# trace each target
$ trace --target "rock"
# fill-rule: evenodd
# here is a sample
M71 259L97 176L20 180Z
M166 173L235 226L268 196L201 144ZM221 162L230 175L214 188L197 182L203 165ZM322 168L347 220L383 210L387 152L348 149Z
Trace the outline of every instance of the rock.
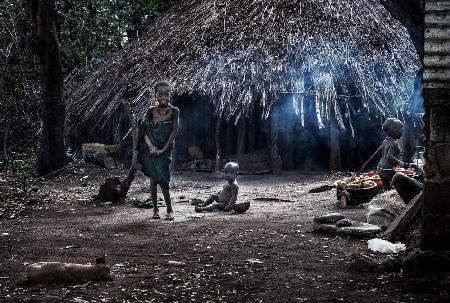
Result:
M342 234L347 235L361 237L372 237L376 235L380 232L381 232L381 228L375 225L370 224L366 223L357 222L353 222L353 225L348 227L344 227L340 228L339 232Z
M167 265L169 266L176 267L185 267L186 265L186 263L185 262L173 261L168 261Z
M317 217L314 218L314 222L321 224L332 223L338 222L339 221L345 218L344 215L343 215L339 213L332 213L330 214L329 214Z
M339 220L336 224L336 226L340 227L344 227L351 226L352 224L351 220L347 219L341 219L343 220Z
M405 276L409 278L422 278L425 276L433 276L442 274L450 272L450 259L447 252L440 252L424 251L416 250L404 258L402 266Z
M428 278L414 278L416 279L412 279L405 281L405 287L408 292L415 293L428 293L432 292L434 288L436 288L437 284L438 284L435 280Z
M204 159L204 154L202 150L199 147L195 146L192 146L188 147L188 153L192 159L197 160Z
M371 258L367 256L360 256L362 257L358 257L350 264L349 268L351 271L360 272L372 272L377 271L379 267L377 263Z
M105 181L100 187L99 193L95 196L95 200L101 202L116 202L121 198L119 189L120 183L120 181L118 177L113 177L109 178L106 178Z
M39 198L35 197L31 197L26 204L29 205L35 205L40 203L42 201Z
M204 203L204 201L200 199L196 198L193 198L190 203L191 205L198 206Z
M450 289L450 275L448 276L444 279L441 281L440 282L441 286L445 289Z
M389 256L383 260L380 264L380 269L382 272L389 273L399 272L402 266L402 262L400 259L392 257L393 256Z
M322 224L314 223L313 227L313 231L319 233L339 234L339 229L337 226L330 224Z

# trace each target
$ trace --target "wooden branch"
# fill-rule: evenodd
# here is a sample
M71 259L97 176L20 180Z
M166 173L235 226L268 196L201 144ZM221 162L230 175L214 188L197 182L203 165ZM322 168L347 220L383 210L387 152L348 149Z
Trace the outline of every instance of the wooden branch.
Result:
M127 195L135 176L137 168L138 146L139 135L138 132L138 120L132 112L131 107L129 101L123 99L122 102L124 106L126 112L130 120L132 128L133 152L132 163L130 168L125 179L120 182L118 178L107 178L100 188L99 192L96 197L95 201L104 201L117 202L125 198Z
M138 119L132 114L130 103L125 100L123 102L125 110L129 116L132 128L132 138L133 144L132 146L133 150L132 163L126 178L120 183L119 193L122 198L126 197L126 196L133 181L137 170L138 148L139 133L138 124Z
M133 139L133 157L131 161L131 166L129 170L128 171L127 177L120 183L120 187L119 191L121 197L125 198L127 195L131 185L134 179L135 174L136 176L137 165L138 149L137 151L139 136L139 131L138 127L137 118L133 116L131 116L132 137Z

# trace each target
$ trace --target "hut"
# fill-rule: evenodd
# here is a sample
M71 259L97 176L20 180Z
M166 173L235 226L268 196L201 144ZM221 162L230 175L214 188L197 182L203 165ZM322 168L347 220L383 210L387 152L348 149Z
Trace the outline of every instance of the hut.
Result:
M283 169L308 169L358 165L376 148L382 134L376 131L383 117L394 114L413 95L414 77L421 66L417 53L406 29L376 0L188 0L179 2L155 22L146 35L110 59L109 63L90 75L72 95L68 105L70 134L69 138L74 143L93 140L105 143L119 143L129 128L129 123L122 100L128 100L141 120L152 101L152 85L160 79L167 79L173 84L174 103L181 108L181 132L177 138L176 159L186 160L188 146L198 146L208 158L244 154L260 150L268 150L274 172ZM353 159L348 164L343 159Z

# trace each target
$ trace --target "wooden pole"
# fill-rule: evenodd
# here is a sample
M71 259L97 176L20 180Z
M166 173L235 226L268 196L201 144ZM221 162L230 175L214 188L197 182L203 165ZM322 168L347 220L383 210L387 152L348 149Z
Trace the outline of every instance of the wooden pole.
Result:
M274 174L280 174L282 170L282 162L281 158L279 154L278 146L279 130L279 109L275 106L274 106L270 115L270 129L269 148L272 170Z
M222 157L222 153L220 141L221 137L221 120L220 116L217 116L217 118L215 130L215 138L216 152L216 156L215 171L217 175L219 174L221 166Z

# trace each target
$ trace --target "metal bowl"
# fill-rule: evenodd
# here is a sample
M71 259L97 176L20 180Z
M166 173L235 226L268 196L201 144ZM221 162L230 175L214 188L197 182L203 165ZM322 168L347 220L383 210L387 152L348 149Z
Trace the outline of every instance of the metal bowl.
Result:
M348 188L347 191L349 195L347 202L348 207L349 206L355 206L369 202L379 191L379 189L374 181L370 181L372 184L372 186L367 188L360 188L356 189ZM338 187L336 187L337 200L340 201L342 193L342 190Z
M233 205L232 208L236 213L245 213L250 207L250 202L244 202L242 203L238 203Z

